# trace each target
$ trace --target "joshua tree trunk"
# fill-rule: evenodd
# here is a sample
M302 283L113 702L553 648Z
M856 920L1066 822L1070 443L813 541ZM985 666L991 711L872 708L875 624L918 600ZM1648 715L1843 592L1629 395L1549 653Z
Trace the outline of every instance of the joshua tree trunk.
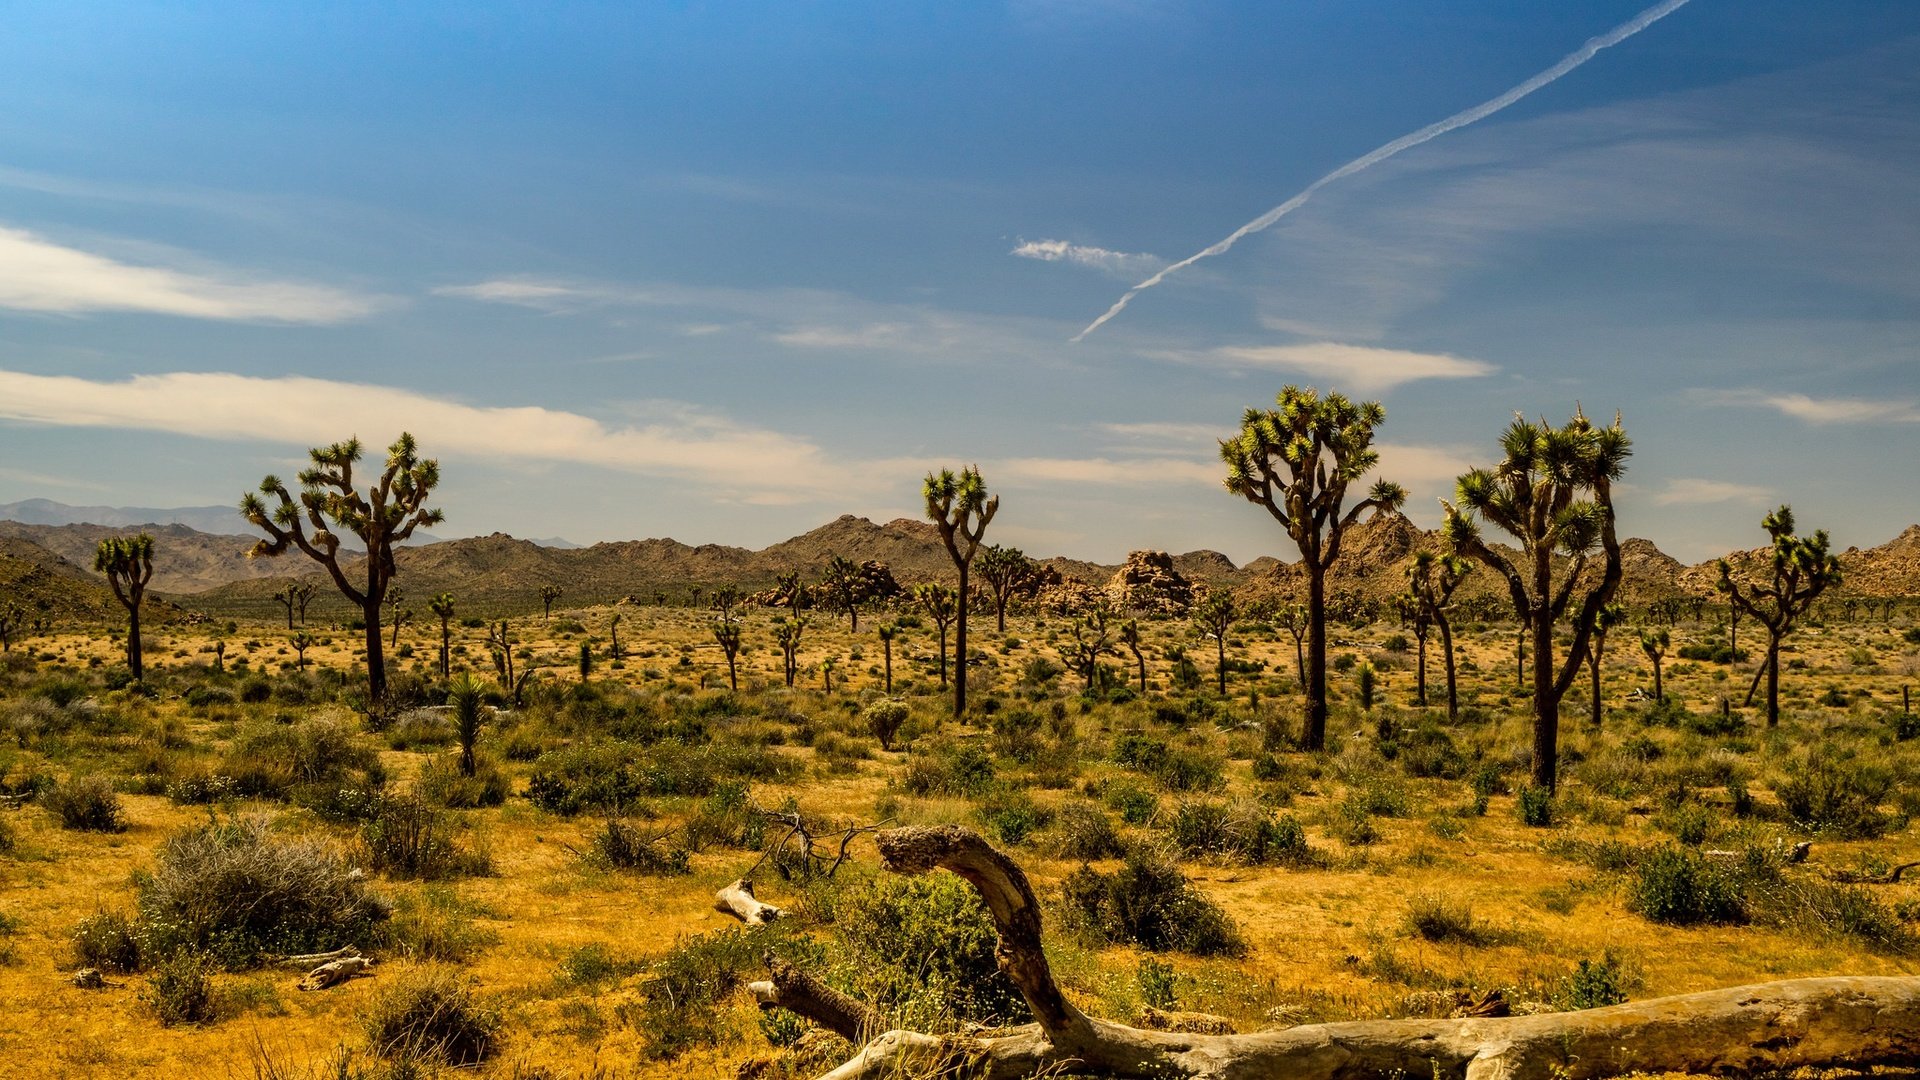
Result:
M1656 703L1664 703L1662 670L1662 657L1655 655L1652 659L1655 695Z
M140 609L137 604L129 608L129 624L127 642L127 663L133 680L138 682L143 680L143 653L141 639Z
M1444 658L1448 718L1450 723L1458 721L1458 710L1456 672L1456 663L1449 621L1443 618L1438 621Z
M1516 686L1524 689L1526 685L1526 670L1525 666L1526 648L1526 636L1529 628L1526 620L1522 618L1516 632Z
M1226 685L1227 676L1226 661L1226 638L1224 628L1221 634L1216 638L1217 650L1217 660L1216 664L1218 692L1224 698L1227 692Z
M1769 728L1777 727L1779 718L1778 690L1779 686L1779 639L1775 637L1769 640L1766 663L1767 677L1766 703L1767 715L1767 724Z
M891 637L882 638L884 663L884 691L889 697L892 693Z
M949 687L947 656L947 626L943 623L938 623L939 674L942 688Z
M1421 708L1427 707L1427 633L1423 631L1416 633L1417 653L1416 703Z
M441 618L441 639L439 657L441 674L443 679L450 677L450 620L446 617Z
M1308 568L1308 616L1305 690L1306 694L1302 739L1302 748L1309 751L1324 750L1328 711L1327 698L1325 611L1325 572L1316 556L1303 559Z
M370 582L366 602L363 606L363 620L365 624L366 664L368 673L370 702L377 703L384 701L387 687L386 673L384 669L384 641L381 624L381 599L385 588L374 589L375 582Z
M954 692L954 703L953 712L956 717L964 716L967 706L968 647L967 642L968 610L970 598L968 564L963 562L958 565L958 594L956 600L956 617L953 688Z
M1006 631L1006 619L1007 597L1005 591L994 591L994 598L997 633L1004 635Z
M1589 664L1591 683L1591 700L1590 723L1595 729L1603 725L1603 711L1600 642L1596 637L1589 652Z

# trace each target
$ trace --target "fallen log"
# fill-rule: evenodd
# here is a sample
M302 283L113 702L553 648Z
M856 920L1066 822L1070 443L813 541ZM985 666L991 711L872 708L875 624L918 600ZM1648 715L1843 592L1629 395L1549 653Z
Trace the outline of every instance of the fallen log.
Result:
M284 956L273 961L275 966L292 967L308 969L333 961L349 958L356 958L362 955L355 946L347 945L335 950L320 953Z
M1637 1072L1721 1073L1920 1064L1920 977L1843 977L1790 980L1555 1014L1339 1022L1236 1035L1153 1031L1090 1018L1066 999L1054 981L1041 945L1039 904L1020 866L967 828L943 826L892 829L876 836L885 866L896 873L917 874L944 867L969 881L982 895L997 927L999 967L1025 996L1037 1022L990 1036L935 1036L896 1029L878 1036L824 1080L871 1080L960 1069L978 1080L1007 1080L1045 1074L1086 1074L1140 1080L1188 1077L1198 1080L1355 1080L1399 1074L1449 1080L1578 1080Z
M374 962L358 955L330 961L313 968L297 985L300 991L315 991L327 989L358 977L371 976Z
M1906 871L1920 866L1920 860L1897 865L1885 872L1876 874L1840 869L1829 871L1828 878L1836 883L1853 884L1895 884L1899 882Z
M755 896L751 879L742 878L716 892L714 910L733 916L750 926L766 925L785 916L785 910L759 901Z
M766 958L770 979L749 984L748 990L762 1009L785 1008L857 1044L862 1043L887 1029L885 1018L876 1010L844 994L811 975L770 954Z

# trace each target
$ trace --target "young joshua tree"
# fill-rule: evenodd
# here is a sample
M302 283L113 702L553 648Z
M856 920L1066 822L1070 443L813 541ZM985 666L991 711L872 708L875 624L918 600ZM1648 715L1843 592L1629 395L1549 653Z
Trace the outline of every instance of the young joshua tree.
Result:
M450 676L450 624L455 615L455 603L453 595L449 592L442 592L429 599L429 609L440 621L440 643L439 660L440 672L443 679Z
M618 665L622 662L623 654L618 633L618 628L623 616L618 612L614 612L609 620L610 644L610 660L614 665Z
M997 632L1004 634L1006 630L1006 612L1010 598L1026 589L1038 565L1018 548L992 544L981 552L978 561L978 572L987 585L994 604Z
M1811 537L1796 536L1793 512L1784 504L1764 518L1762 525L1772 539L1770 581L1751 580L1744 584L1735 580L1729 562L1722 558L1718 563L1718 588L1727 594L1735 609L1751 615L1768 633L1767 653L1763 663L1767 683L1766 700L1768 727L1778 726L1779 649L1782 639L1792 630L1796 619L1807 611L1823 592L1842 583L1840 560L1830 553L1827 531L1818 529ZM1758 672L1746 698L1750 704L1760 676Z
M1217 686L1219 694L1225 697L1227 679L1226 656L1227 641L1231 627L1241 614L1230 590L1218 589L1209 592L1201 602L1193 607L1190 617L1195 630L1215 642L1217 654L1216 661Z
M410 538L417 528L435 526L445 519L441 511L424 507L439 478L437 461L419 458L414 437L404 432L389 448L385 468L363 494L355 488L353 468L363 455L358 438L308 451L313 466L299 473L300 491L296 497L275 475L264 477L258 493L246 494L239 510L250 523L268 533L249 553L249 557L277 557L293 547L324 567L343 596L360 608L364 619L369 698L378 704L387 696L380 611L396 572L393 548ZM360 586L349 580L340 559L339 529L357 536L365 550L365 581ZM261 494L277 500L271 510Z
M1316 390L1286 385L1277 396L1275 410L1247 409L1237 435L1220 443L1220 455L1227 467L1226 490L1266 509L1297 545L1307 578L1307 649L1304 685L1306 701L1303 749L1323 750L1328 712L1326 668L1326 574L1338 557L1345 532L1364 512L1395 510L1406 500L1403 487L1383 480L1375 483L1366 498L1343 510L1349 487L1377 465L1378 453L1373 447L1374 431L1386 418L1378 402L1355 403L1337 392L1321 398Z
M306 669L306 654L315 642L314 637L302 629L291 636L290 643L296 652L297 662L297 670L304 673Z
M295 628L295 612L297 604L297 583L290 583L286 587L273 594L273 599L285 608L287 620L287 628L291 633Z
M796 615L778 624L775 629L775 638L783 654L785 683L790 690L795 682L798 669L797 655L803 634L810 620L808 616Z
M1416 643L1416 685L1415 706L1423 708L1428 704L1426 690L1426 661L1427 641L1432 629L1431 615L1421 606L1413 592L1409 591L1393 598L1393 606L1403 625L1413 630Z
M849 559L836 554L831 557L823 578L822 583L834 608L850 618L850 632L858 633L858 611L864 584L860 566Z
M923 487L927 517L936 525L957 572L954 692L953 714L964 715L966 708L968 657L967 634L967 610L970 600L969 571L986 528L998 509L998 496L990 497L978 469L969 465L957 476L950 470L927 474Z
M1613 484L1621 475L1631 448L1618 417L1610 427L1597 427L1579 411L1559 429L1517 416L1500 440L1504 458L1494 469L1474 469L1457 480L1457 505L1443 502L1446 514L1444 532L1454 551L1488 566L1507 583L1513 609L1532 636L1533 710L1532 785L1550 790L1556 786L1559 704L1587 658L1595 621L1618 587L1623 571L1611 497ZM1477 520L1483 518L1514 538L1521 548L1515 560L1483 541ZM1554 661L1555 627L1563 618L1571 618L1572 641L1561 664ZM1576 589L1585 582L1587 588L1574 605ZM1556 576L1555 557L1564 559Z
M888 622L876 627L876 633L883 646L884 668L884 694L892 695L892 644L899 631L898 625Z
M1140 694L1144 697L1147 692L1147 673L1145 660L1141 645L1141 637L1138 619L1127 619L1120 627L1121 639L1134 658L1137 668Z
M20 606L11 604L0 610L0 652L10 652L13 636L21 627L24 614Z
M1074 670L1083 677L1085 692L1092 693L1097 689L1100 678L1100 658L1114 653L1109 627L1109 610L1103 602L1096 605L1071 625L1072 642L1061 647L1062 656Z
M1670 644L1670 632L1665 628L1642 631L1640 638L1640 646L1652 665L1654 680L1654 694L1656 703L1664 703L1662 671L1664 656Z
M152 558L154 542L150 534L143 533L132 537L113 537L100 541L95 554L94 569L107 575L115 596L128 612L127 665L135 682L143 680L140 613L146 587L152 576Z
M1451 615L1454 608L1453 595L1472 570L1473 563L1456 555L1438 555L1420 550L1409 568L1410 595L1419 609L1440 633L1446 682L1448 717L1450 722L1458 720L1456 662L1451 631ZM1424 639L1422 639L1421 700L1424 704Z
M1303 691L1306 685L1304 640L1309 628L1309 620L1306 606L1298 603L1290 603L1278 606L1274 612L1274 622L1289 632L1296 644L1296 669L1298 682Z
M552 604L563 594L563 588L550 583L542 585L540 592L540 597L543 604L543 621L550 621Z
M727 662L730 688L733 692L738 693L737 672L737 658L741 645L741 632L738 624L730 621L722 621L715 624L712 631L716 641L722 650Z
M1591 708L1590 723L1596 728L1602 725L1603 718L1603 700L1601 676L1601 669L1607 636L1612 628L1625 622L1628 614L1624 605L1617 603L1608 603L1601 608L1594 624L1589 652L1589 666L1591 677Z
M942 687L949 686L947 659L948 630L954 621L956 604L954 589L938 582L917 584L913 591L913 598L935 623L938 637L939 671Z

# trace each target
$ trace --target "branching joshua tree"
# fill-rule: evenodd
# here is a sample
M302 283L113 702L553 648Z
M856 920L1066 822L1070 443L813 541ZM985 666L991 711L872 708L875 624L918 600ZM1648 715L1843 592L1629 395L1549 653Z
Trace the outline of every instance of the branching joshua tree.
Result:
M1409 593L1417 607L1440 633L1446 682L1448 717L1450 722L1458 720L1456 660L1452 639L1451 616L1455 606L1453 598L1456 591L1472 570L1473 563L1456 555L1436 555L1426 550L1415 553L1414 561L1409 567ZM1424 681L1424 638L1421 639L1421 703L1425 702Z
M239 510L250 523L268 533L249 553L249 557L276 557L294 547L325 568L342 595L360 608L364 619L369 698L377 704L387 696L380 611L396 572L393 548L410 538L417 528L435 526L445 519L441 511L424 507L439 478L437 461L419 458L414 437L404 432L389 449L384 470L363 495L354 488L353 468L363 454L358 438L308 451L313 466L300 472L298 500L276 476L264 477L258 493L246 494ZM357 586L349 580L340 559L340 540L335 530L344 530L359 538L365 550L365 582ZM261 495L277 500L271 510Z
M1654 681L1654 694L1656 703L1664 703L1663 674L1663 659L1670 645L1670 632L1666 627L1643 631L1640 637L1640 646L1652 665Z
M1296 645L1296 670L1298 682L1303 692L1306 685L1305 651L1304 643L1310 624L1306 606L1298 603L1287 603L1274 608L1274 622L1289 632Z
M301 630L292 635L289 642L296 652L297 664L297 669L304 673L306 669L306 654L309 648L315 643L315 639L306 630Z
M834 609L849 617L851 633L858 633L858 610L862 595L864 584L860 565L836 553L831 558L823 576L822 583Z
M1083 678L1085 691L1091 693L1098 689L1101 658L1115 653L1109 625L1110 613L1105 604L1096 604L1085 614L1072 622L1070 629L1072 641L1061 646L1061 655L1071 668Z
M516 705L521 702L524 685L534 670L530 663L528 668L516 675L516 660L508 621L503 618L496 624L490 624L487 629L487 644L503 686Z
M936 582L918 584L913 591L913 599L934 622L937 630L939 671L942 687L949 686L947 659L948 630L954 621L956 604L955 593L951 587Z
M837 667L837 658L829 656L821 661L820 670L823 682L823 693L831 695L832 691L832 681L833 673Z
M1592 633L1588 657L1591 680L1591 706L1590 723L1596 728L1602 725L1604 715L1601 671L1606 641L1610 631L1627 620L1627 611L1624 605L1614 602L1603 605L1596 617Z
M954 691L953 714L959 716L965 714L968 670L967 611L970 602L969 571L985 531L999 505L998 497L989 495L978 469L969 465L957 475L945 468L938 474L928 473L923 485L927 516L936 526L957 571Z
M1006 630L1006 613L1009 602L1014 596L1027 590L1035 575L1038 565L1018 548L992 544L979 553L978 572L987 585L994 604L997 632L1004 634Z
M552 604L563 594L564 590L557 585L549 583L541 586L539 595L543 605L543 621L550 621Z
M284 588L273 594L273 599L284 607L286 612L287 628L291 633L295 628L295 612L297 605L297 595L298 583L289 582Z
M1385 419L1385 410L1376 402L1355 403L1336 392L1321 398L1316 390L1287 385L1278 393L1275 410L1246 410L1238 434L1220 443L1220 454L1227 468L1226 490L1266 509L1296 543L1307 578L1307 649L1304 684L1306 700L1303 748L1323 750L1328 712L1326 669L1326 573L1338 558L1345 530L1367 511L1395 510L1405 501L1405 489L1386 481L1375 482L1367 498L1344 510L1349 485L1365 476L1379 460L1373 445L1374 431Z
M1144 697L1147 692L1147 672L1138 619L1130 618L1120 625L1121 640L1126 646L1134 658L1137 668L1140 695Z
M883 646L884 670L884 693L890 696L892 692L892 644L899 632L898 626L891 621L876 627L876 634Z
M738 693L737 670L737 658L741 645L741 630L737 623L729 621L721 621L714 625L712 631L717 643L722 650L727 662L730 689L734 692Z
M740 589L730 584L715 589L711 597L712 608L717 612L717 619L724 624L733 620L733 608L739 604L741 598Z
M455 601L451 592L442 592L429 599L429 609L440 621L440 641L439 660L440 672L443 679L450 676L450 650L451 622L455 615Z
M798 672L797 653L805 630L810 621L809 617L797 614L777 624L775 628L776 641L781 649L784 663L785 684L790 690L793 686Z
M1722 559L1717 564L1719 575L1717 587L1727 594L1734 609L1749 614L1767 630L1768 641L1763 670L1767 681L1766 702L1768 727L1778 725L1779 650L1782 639L1792 630L1796 619L1810 608L1823 592L1842 583L1840 560L1830 553L1828 533L1820 529L1810 537L1796 536L1793 512L1784 504L1764 518L1762 524L1772 540L1770 580L1735 581L1729 561ZM1750 686L1746 700L1750 705L1761 673L1756 672L1754 686Z
M117 599L128 612L128 629L126 650L127 664L133 679L137 682L143 680L140 613L146 587L152 576L153 537L149 534L142 533L132 537L114 537L101 540L95 553L94 570L106 574Z
M1610 427L1597 427L1579 411L1560 429L1517 416L1501 438L1503 461L1492 470L1475 469L1458 478L1457 505L1443 501L1446 517L1443 530L1454 551L1492 568L1508 585L1512 607L1533 638L1533 785L1551 790L1556 786L1559 704L1586 659L1595 622L1618 588L1623 571L1611 497L1613 484L1622 474L1631 446L1618 417ZM1482 541L1477 521L1482 517L1515 539L1521 547L1517 561ZM1555 665L1554 626L1570 614L1572 638L1563 662ZM1572 601L1581 583L1588 585L1577 606ZM1555 557L1564 560L1556 581Z
M1416 686L1415 705L1424 708L1428 704L1426 689L1426 662L1427 642L1432 630L1431 616L1422 606L1413 592L1410 590L1393 598L1393 606L1403 626L1413 630L1416 643Z
M1228 636L1232 626L1241 615L1232 591L1222 588L1209 591L1204 599L1190 610L1190 618L1195 631L1216 643L1216 672L1218 693L1225 697L1227 676L1226 653Z
M0 652L10 652L13 637L21 628L25 614L16 603L0 609Z

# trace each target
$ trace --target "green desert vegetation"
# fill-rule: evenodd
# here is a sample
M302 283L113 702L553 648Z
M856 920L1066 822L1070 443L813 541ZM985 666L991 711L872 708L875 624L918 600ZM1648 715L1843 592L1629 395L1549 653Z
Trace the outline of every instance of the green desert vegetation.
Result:
M1078 581L1011 548L977 547L1000 507L977 470L928 477L930 576L876 589L886 569L834 551L756 594L727 583L558 610L531 586L519 611L458 617L457 590L434 593L427 625L396 622L400 559L371 570L340 560L334 526L375 538L439 519L422 505L438 473L404 437L366 497L349 483L356 442L318 450L298 501L246 503L277 543L369 576L352 618L173 619L151 629L136 673L127 628L100 618L30 631L0 662L0 991L35 1076L214 1071L277 1076L646 1076L701 1072L818 1075L853 1057L864 1039L893 1027L964 1042L980 1030L1093 1016L1138 1028L1251 1032L1306 1024L1516 1014L1544 1017L1773 979L1915 971L1920 727L1905 691L1920 668L1920 602L1843 596L1823 534L1800 540L1784 507L1767 518L1773 549L1696 569L1683 592L1649 592L1623 569L1610 498L1628 449L1621 425L1514 423L1497 466L1464 475L1441 530L1424 534L1398 515L1399 490L1384 478L1350 506L1343 486L1372 472L1377 407L1290 388L1225 443L1227 489L1280 518L1307 561L1263 579L1187 581L1163 555L1153 574ZM1742 653L1716 587L1769 632L1764 657ZM967 611L994 614L994 633L968 644ZM1510 650L1523 631L1530 679L1516 684ZM1514 537L1519 550L1480 539L1482 521Z

